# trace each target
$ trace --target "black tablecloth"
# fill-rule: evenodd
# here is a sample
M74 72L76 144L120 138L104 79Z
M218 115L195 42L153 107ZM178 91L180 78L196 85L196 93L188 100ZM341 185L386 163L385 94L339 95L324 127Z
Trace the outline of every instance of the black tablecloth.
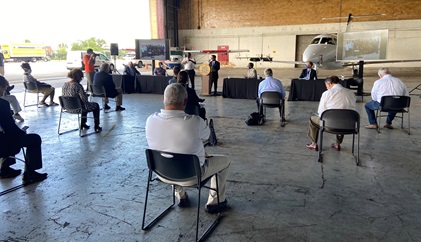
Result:
M261 80L259 79L255 79L235 78L224 78L223 83L223 92L222 96L225 98L251 99L256 99L257 97L258 87Z
M291 79L291 85L289 94L288 101L320 101L321 95L322 97L323 92L327 90L325 84L325 79L311 80L295 79ZM348 84L349 80L341 80L340 83L342 86L346 87L350 86Z
M141 75L136 77L137 85L137 92L143 93L164 94L165 89L168 84L169 79L173 78L169 76L157 76L145 75Z
M123 93L131 93L135 92L135 76L116 74L112 74L113 80L115 84L120 83L121 85L120 87L123 91ZM117 85L116 88L118 88Z

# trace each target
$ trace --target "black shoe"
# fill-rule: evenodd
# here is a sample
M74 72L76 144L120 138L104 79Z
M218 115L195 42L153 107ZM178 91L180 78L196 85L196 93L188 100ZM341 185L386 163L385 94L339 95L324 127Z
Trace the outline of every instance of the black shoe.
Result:
M14 169L9 167L5 167L1 169L0 174L0 178L2 179L9 178L13 178L21 174L21 170L19 169Z
M6 89L7 92L10 93L10 91L14 89L15 86L13 84L12 86L8 86Z
M107 110L111 109L111 107L106 104L105 103L104 109Z
M95 126L94 129L96 133L98 133L102 131L102 126L101 128L98 124L98 126Z
M47 178L48 174L46 173L39 173L35 171L25 171L22 178L23 183L30 183L34 182L41 181Z
M123 111L126 109L124 107L118 106L116 107L116 111Z
M204 102L206 100L204 99L199 99L199 102Z
M186 196L184 199L180 199L178 206L184 208L184 207L188 207L189 205L189 201L187 193L185 193L185 197Z
M91 127L86 124L82 124L80 128L81 129L88 129Z
M206 205L205 209L205 213L206 212L210 214L213 214L218 213L218 205L216 204L212 204L214 205ZM226 208L227 204L227 200L225 199L224 201L219 203L219 213L222 209Z

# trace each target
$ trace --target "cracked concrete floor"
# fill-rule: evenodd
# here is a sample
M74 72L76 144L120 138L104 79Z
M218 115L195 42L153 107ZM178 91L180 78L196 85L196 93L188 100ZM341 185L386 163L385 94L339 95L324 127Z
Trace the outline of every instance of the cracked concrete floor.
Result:
M379 134L373 130L361 129L360 151L361 167L356 167L351 153L351 136L345 137L341 153L328 147L334 139L334 135L325 135L324 163L317 163L317 153L306 149L308 117L317 109L318 102L286 102L287 126L280 127L277 110L268 108L268 121L262 126L245 126L244 119L256 109L255 100L227 99L220 97L206 97L207 116L214 120L218 140L218 146L206 148L209 153L218 153L227 155L231 163L227 186L227 196L229 208L221 222L207 241L421 241L421 171L420 156L421 98L412 95L411 112L411 133L410 137L394 123L395 130L384 130ZM162 107L161 95L145 94L126 94L124 99L125 112L101 114L102 133L79 138L77 132L57 136L59 107L47 108L28 107L21 113L30 132L40 133L43 140L44 172L49 172L49 178L43 182L26 187L0 197L0 204L2 220L0 224L0 241L194 241L196 191L189 189L192 207L184 209L175 208L147 233L141 230L147 171L144 150L147 146L144 134L145 121L148 116ZM154 185L150 194L151 211L156 213L164 201L169 202L170 189L162 185ZM396 68L391 71L398 77L402 78L410 90L419 83L420 68ZM288 87L290 79L299 74L299 69L275 69L275 74ZM376 77L376 69L366 69L365 91L369 92ZM224 76L241 76L245 69L223 68L221 72L221 81ZM21 183L19 178L0 181L2 191ZM363 103L359 102L356 107L361 116L361 125L367 124ZM66 116L63 121L68 129L74 126L75 116ZM212 217L202 212L201 230L205 227ZM20 92L15 94L22 103L24 95ZM206 190L202 196L203 205L206 198ZM326 70L318 76L328 76ZM363 97L366 102L371 97ZM22 168L19 162L15 167Z

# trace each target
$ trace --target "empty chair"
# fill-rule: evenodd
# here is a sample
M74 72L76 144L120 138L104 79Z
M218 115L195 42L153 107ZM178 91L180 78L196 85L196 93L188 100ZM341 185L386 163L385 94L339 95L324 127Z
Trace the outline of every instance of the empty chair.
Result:
M73 96L59 96L59 101L61 106L60 119L59 117L58 133L59 135L70 132L75 131L79 129L79 137L83 137L89 134L82 135L82 132L81 121L83 109L83 105L79 97ZM76 114L78 115L78 128L70 130L63 132L60 133L61 122L63 113Z
M190 181L195 178L197 178L195 184L188 187L194 187L198 190L196 224L196 241L200 241L206 237L217 225L222 215L218 213L214 221L205 231L199 239L198 237L199 223L200 205L201 191L202 187L216 191L219 195L218 178L215 174L202 181L200 164L199 159L196 155L180 154L173 153L154 150L146 149L146 154L149 171L147 186L146 191L143 217L142 224L142 229L147 230L159 220L174 206L175 202L174 186L186 181ZM145 221L150 183L153 181L160 181L162 180L152 177L154 173L167 181L163 182L172 186L172 204L170 205L149 223L150 224L145 225ZM216 189L213 189L205 184L214 176L216 176ZM219 196L218 198L218 205L219 203Z
M346 135L351 134L353 135L352 148L352 154L355 158L354 151L355 135L358 135L357 146L358 151L357 152L356 163L358 167L359 163L359 143L360 137L359 133L360 125L360 116L358 112L354 110L348 109L328 109L321 114L320 121L320 126L319 135L320 143L319 141L318 161L322 162L323 133L325 132L335 134Z
M24 83L25 90L24 95L24 107L35 106L39 107L39 96L41 93L39 91L38 84L35 82L26 81L22 82ZM37 103L35 104L26 105L26 97L27 93L32 93L37 95Z
M259 112L263 112L262 113L265 120L266 114L266 109L267 107L272 108L279 108L280 115L281 119L281 127L284 127L286 122L285 117L285 100L282 98L282 94L278 92L271 92L267 91L269 92L263 92L261 95L259 105Z
M401 120L401 127L403 130L403 125L404 113L408 113L408 135L410 135L410 115L409 110L411 98L408 96L382 96L380 104L380 108L376 111L376 115L378 119L378 123L377 128L379 134L380 132L380 126L381 122L380 121L381 117L385 117L388 115L383 115L380 113L385 112L392 112L399 113L402 115L400 116L396 115L395 118L400 118Z

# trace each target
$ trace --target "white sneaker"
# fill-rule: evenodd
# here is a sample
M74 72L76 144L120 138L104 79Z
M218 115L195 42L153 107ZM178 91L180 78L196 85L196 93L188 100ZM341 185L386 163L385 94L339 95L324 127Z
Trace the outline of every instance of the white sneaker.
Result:
M12 115L14 119L18 120L18 121L22 122L25 120L20 116L21 115L17 113Z

